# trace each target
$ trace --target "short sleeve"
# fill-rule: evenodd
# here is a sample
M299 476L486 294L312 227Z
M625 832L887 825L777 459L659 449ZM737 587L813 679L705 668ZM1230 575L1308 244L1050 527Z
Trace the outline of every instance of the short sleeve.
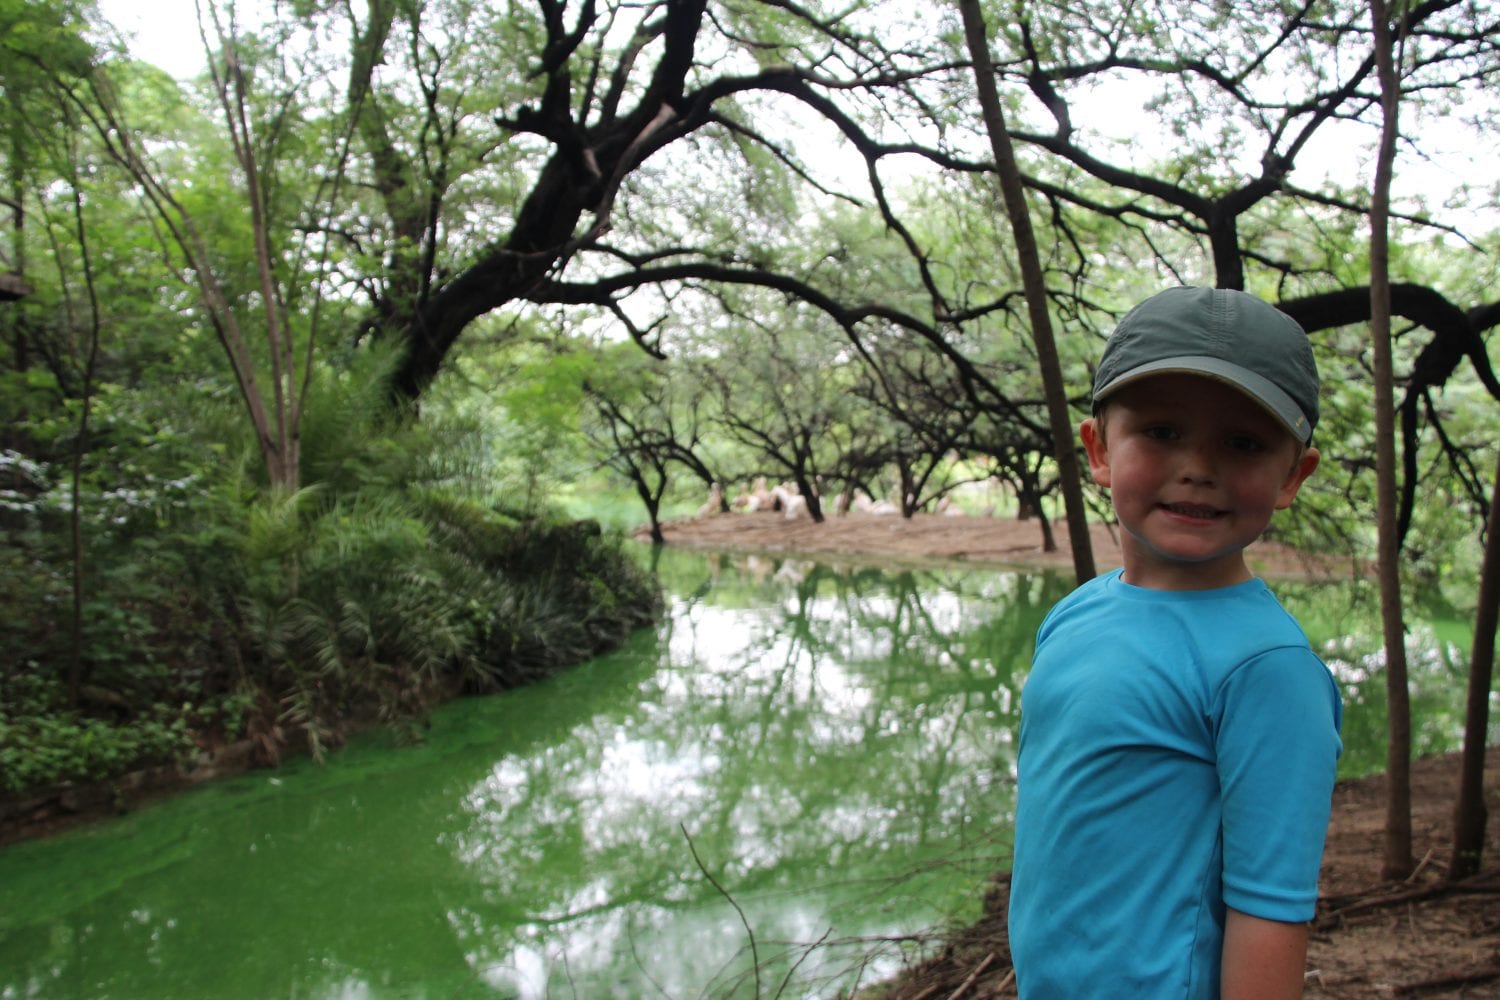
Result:
M1327 667L1307 647L1283 647L1263 653L1240 665L1222 683L1213 704L1213 724L1223 809L1223 897L1226 905L1258 918L1288 922L1308 921L1315 913L1320 868L1341 741L1339 735L1342 711L1338 689Z

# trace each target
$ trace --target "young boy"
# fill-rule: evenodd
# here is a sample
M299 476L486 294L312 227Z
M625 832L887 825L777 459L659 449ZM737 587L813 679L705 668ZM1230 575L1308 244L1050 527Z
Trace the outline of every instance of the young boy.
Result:
M1247 566L1243 550L1264 531L1274 511L1288 507L1320 458L1308 443L1318 416L1318 376L1306 335L1293 320L1248 293L1173 287L1136 306L1110 336L1094 381L1094 416L1080 427L1093 478L1109 490L1122 533L1123 568L1084 584L1054 607L1040 628L1022 703L1018 795L1009 926L1018 987L1022 998L1299 998L1337 758L1342 707L1336 685L1295 621Z

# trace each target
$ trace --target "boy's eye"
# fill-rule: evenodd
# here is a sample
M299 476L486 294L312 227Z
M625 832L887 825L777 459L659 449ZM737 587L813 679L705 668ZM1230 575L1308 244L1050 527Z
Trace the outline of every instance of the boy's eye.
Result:
M1236 435L1229 438L1228 443L1232 450L1244 453L1257 453L1264 450L1265 444L1257 438L1247 435Z
M1177 436L1174 428L1164 425L1148 425L1143 430L1143 434L1152 440L1165 441L1173 440Z

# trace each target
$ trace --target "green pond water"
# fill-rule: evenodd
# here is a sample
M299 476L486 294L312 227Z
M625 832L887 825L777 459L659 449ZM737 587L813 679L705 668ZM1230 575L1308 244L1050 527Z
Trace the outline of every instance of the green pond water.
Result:
M400 748L378 733L356 740L322 767L303 761L213 784L92 828L0 849L0 998L823 997L888 975L920 949L922 933L976 916L986 876L1007 864L1019 696L1037 623L1070 585L1063 576L950 568L900 573L667 550L658 557L670 611L659 628L638 633L626 648L526 690L457 702L435 712L424 744ZM1382 768L1383 685L1373 597L1348 586L1277 586L1343 683L1347 702L1345 774ZM1467 632L1452 611L1413 621L1412 664L1419 750L1459 745Z

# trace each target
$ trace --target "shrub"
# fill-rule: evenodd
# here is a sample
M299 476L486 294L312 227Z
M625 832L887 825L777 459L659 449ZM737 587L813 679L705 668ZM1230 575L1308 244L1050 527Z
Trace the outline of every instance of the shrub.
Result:
M142 714L118 723L56 708L57 693L53 685L38 677L19 678L12 676L0 692L0 793L15 795L66 783L104 779L149 766L187 760L196 750L183 711L157 704Z

